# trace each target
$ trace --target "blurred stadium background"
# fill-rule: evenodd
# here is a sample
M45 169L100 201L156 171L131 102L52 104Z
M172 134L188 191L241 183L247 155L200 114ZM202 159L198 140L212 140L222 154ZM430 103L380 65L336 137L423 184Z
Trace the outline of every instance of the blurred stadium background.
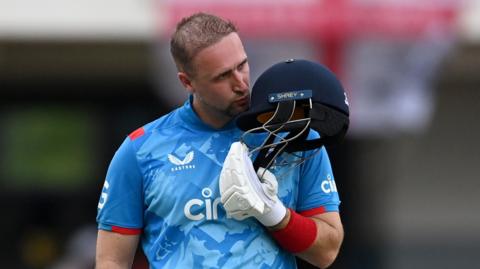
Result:
M176 80L174 65L169 55L168 38L176 19L196 11L213 12L237 22L249 56L253 82L264 69L274 63L287 58L305 58L319 60L339 74L347 89L351 106L351 129L343 145L329 148L342 201L342 211L346 234L342 251L332 268L402 269L407 268L480 268L480 92L480 1L476 0L295 0L224 0L115 0L46 0L42 1L0 0L0 202L2 213L0 224L0 268L31 268L74 269L93 268L96 232L95 219L97 203L107 166L115 150L129 132L183 103L186 93ZM140 253L135 268L146 268Z

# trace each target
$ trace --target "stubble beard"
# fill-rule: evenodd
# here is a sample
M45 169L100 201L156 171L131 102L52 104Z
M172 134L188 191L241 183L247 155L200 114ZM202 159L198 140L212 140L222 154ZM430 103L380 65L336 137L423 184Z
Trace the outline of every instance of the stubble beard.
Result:
M226 114L231 118L233 118L239 115L239 114L249 109L250 104L249 101L246 105L242 106L238 106L237 104L233 103L230 104L225 111Z
M205 110L210 112L209 114L212 116L217 115L218 119L222 119L226 121L230 121L241 113L247 110L248 110L249 106L250 106L250 102L243 106L240 106L234 102L231 102L228 106L224 107L219 107L212 104L201 98L197 97Z

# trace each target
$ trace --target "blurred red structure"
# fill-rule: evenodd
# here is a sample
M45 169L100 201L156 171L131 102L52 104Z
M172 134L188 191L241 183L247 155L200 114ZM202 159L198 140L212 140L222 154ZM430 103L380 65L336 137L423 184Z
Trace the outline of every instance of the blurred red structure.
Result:
M195 12L201 11L213 13L229 19L236 23L244 37L261 39L272 38L294 38L309 39L315 42L320 42L325 52L323 62L335 72L341 73L340 65L344 43L360 37L371 36L378 36L399 39L414 39L420 37L433 26L449 33L454 28L457 15L457 6L461 3L458 1L456 5L439 5L433 1L424 2L420 4L408 4L397 2L367 1L340 0L330 1L301 0L297 1L276 1L272 0L262 1L223 1L201 0L169 0L161 4L167 16L165 31L168 35L180 19Z
M252 37L264 38L273 37L323 38L353 38L358 35L373 34L389 35L396 37L414 37L428 29L432 24L439 25L447 30L452 26L456 16L456 9L451 5L436 5L432 4L426 5L404 5L381 2L364 2L348 0L324 1L229 1L176 0L166 2L166 8L168 17L167 24L167 29L172 29L177 21L185 16L198 11L210 12L227 18L235 22L242 30L242 34Z

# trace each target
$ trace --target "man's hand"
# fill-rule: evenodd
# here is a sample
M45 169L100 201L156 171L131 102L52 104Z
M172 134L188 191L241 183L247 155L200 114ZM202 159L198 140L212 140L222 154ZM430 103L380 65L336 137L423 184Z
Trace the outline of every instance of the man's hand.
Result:
M285 216L287 211L283 203L279 200L277 195L278 189L278 184L275 176L268 170L261 168L255 173L252 162L248 156L248 149L242 142L235 142L232 145L224 163L220 176L219 187L220 185L221 200L228 215L238 220L253 216L265 226L269 227L274 226L281 222Z

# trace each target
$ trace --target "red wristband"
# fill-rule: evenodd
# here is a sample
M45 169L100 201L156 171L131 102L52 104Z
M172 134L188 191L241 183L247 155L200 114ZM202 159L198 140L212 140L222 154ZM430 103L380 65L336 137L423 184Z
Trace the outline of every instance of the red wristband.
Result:
M278 243L281 246L285 249L290 252L295 253L301 252L309 248L314 242L316 238L317 234L317 230L316 223L311 219L303 216L297 213L293 210L289 208L290 214L290 219L286 227L280 230L272 232L271 233Z

